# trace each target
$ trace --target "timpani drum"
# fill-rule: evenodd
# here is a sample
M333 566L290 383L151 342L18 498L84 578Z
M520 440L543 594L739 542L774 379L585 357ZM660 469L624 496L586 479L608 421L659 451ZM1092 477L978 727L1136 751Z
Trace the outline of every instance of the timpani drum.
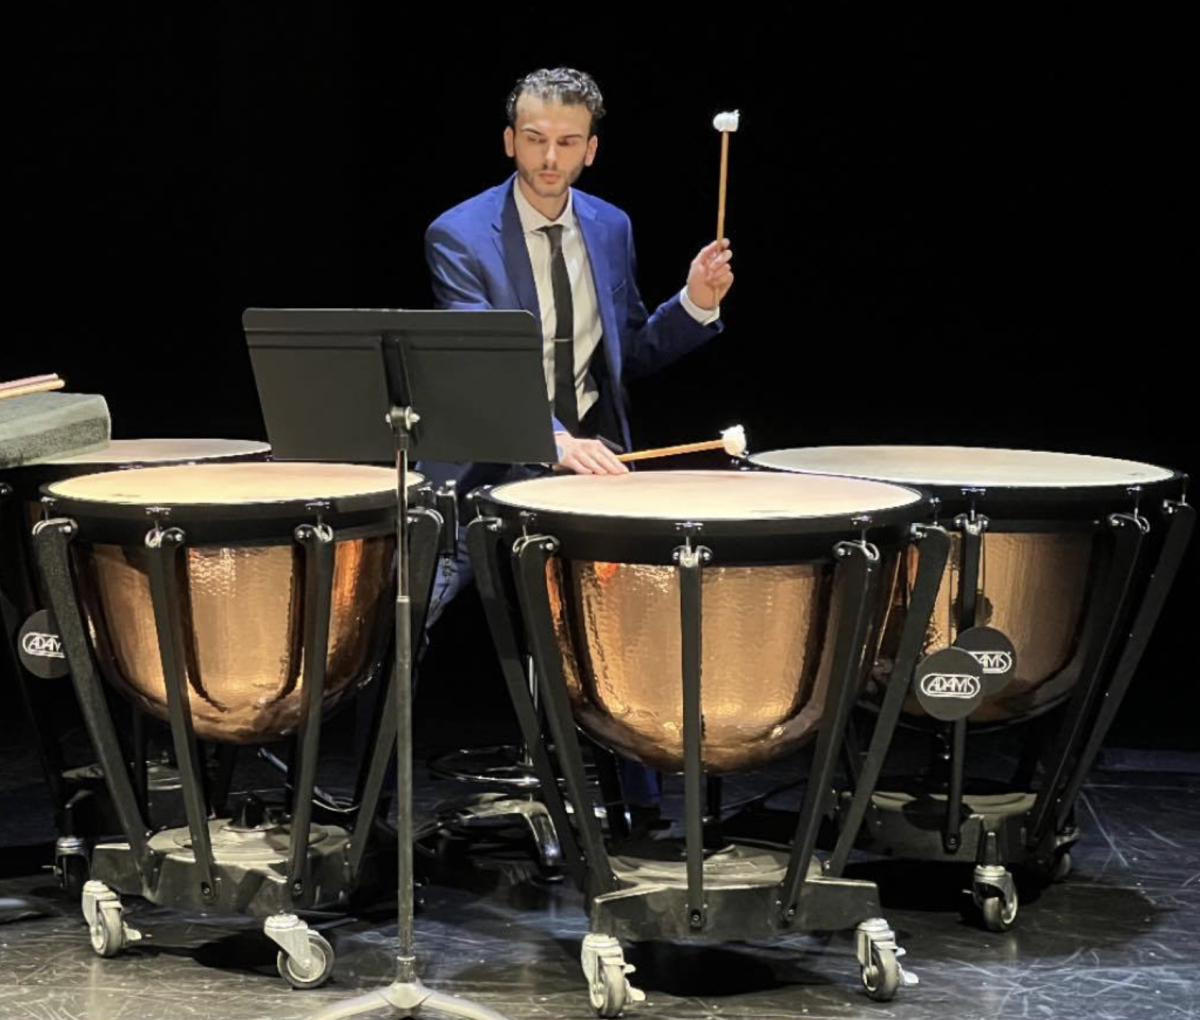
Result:
M753 466L774 471L860 478L919 487L937 499L939 521L951 535L951 554L937 590L921 652L927 657L913 676L893 669L900 635L916 587L909 557L900 564L876 665L873 705L895 700L892 686L903 688L903 714L944 741L937 757L950 765L942 788L875 793L871 811L888 816L870 819L863 838L888 854L977 862L975 899L989 928L1004 929L1015 919L1017 899L1005 863L1033 864L1044 875L1065 874L1070 860L1066 853L1076 837L1072 805L1131 678L1191 533L1193 513L1184 501L1186 478L1167 468L1125 460L1054 452L952 447L869 446L779 450L750 457ZM1029 742L1021 765L1012 777L967 774L967 730L1033 720L1058 708L1060 713L1037 724L1044 736ZM966 661L963 671L923 665ZM943 825L928 824L936 813L944 814ZM910 830L898 822L921 817ZM880 760L867 765L877 776Z
M121 894L179 908L267 917L265 931L280 947L279 972L296 987L314 987L326 980L334 962L330 944L296 917L294 910L342 904L360 876L395 735L394 721L381 727L374 748L364 756L354 832L312 821L321 716L349 692L381 675L395 616L396 473L365 465L273 462L181 465L75 476L43 487L48 518L35 528L34 543L80 703L124 832L125 842L97 845L82 902L97 953L112 955L138 936L121 917ZM113 688L170 727L188 819L187 827L150 832L119 745L95 665ZM253 794L229 817L220 816L200 741L235 746L295 737L289 812L264 811ZM413 527L409 539L437 548L437 531ZM433 557L423 557L429 568L415 586L428 588ZM415 509L414 520L437 517Z
M609 1017L634 993L620 968L620 939L736 939L769 937L786 931L860 926L860 956L869 993L890 999L901 977L893 946L869 934L891 931L879 918L873 884L842 879L822 869L812 854L841 738L884 616L895 565L911 544L913 523L930 517L930 502L912 488L869 481L749 472L685 471L603 476L555 476L509 483L473 494L479 515L469 528L469 541L505 679L563 845L565 864L589 896L591 929L582 956L594 1007ZM770 762L811 742L814 746L807 794L793 842L785 851L733 843L707 856L703 844L704 782L713 777ZM687 838L643 848L619 841L619 805L606 796L611 838L607 843L592 811L578 809L590 799L575 726L604 748L684 777ZM543 732L523 678L521 643L532 649L546 721ZM569 816L558 794L560 778L575 809Z

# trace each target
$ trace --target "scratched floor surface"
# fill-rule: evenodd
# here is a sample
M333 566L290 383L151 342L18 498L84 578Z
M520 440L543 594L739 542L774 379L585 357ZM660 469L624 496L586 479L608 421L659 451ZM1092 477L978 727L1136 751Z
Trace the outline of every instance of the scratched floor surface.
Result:
M970 874L957 868L890 862L858 865L860 874L879 880L886 912L921 982L888 1004L871 1003L862 993L850 935L800 936L764 945L640 946L628 953L648 1000L626 1015L653 1020L838 1018L1115 1020L1193 1018L1200 1015L1200 764L1196 757L1108 752L1085 789L1078 818L1083 834L1069 879L1041 891L1027 888L1016 927L1005 935L983 932L960 911ZM76 905L64 899L44 872L54 828L33 755L21 729L0 726L0 919L0 1010L3 1020L157 1020L189 1018L290 1020L390 980L396 927L387 901L356 917L321 924L337 952L333 980L319 991L291 992L276 974L274 949L246 919L188 915L135 903L131 921L151 938L120 957L102 960L93 954ZM513 866L484 868L460 881L431 884L417 927L421 968L427 986L484 1003L515 1019L592 1017L578 963L579 942L586 930L579 895L567 887L541 884L519 860ZM740 777L726 789L731 802L778 783L779 770ZM421 814L449 790L422 772L417 801ZM785 791L775 801L785 808L796 791ZM26 907L42 915L11 920Z

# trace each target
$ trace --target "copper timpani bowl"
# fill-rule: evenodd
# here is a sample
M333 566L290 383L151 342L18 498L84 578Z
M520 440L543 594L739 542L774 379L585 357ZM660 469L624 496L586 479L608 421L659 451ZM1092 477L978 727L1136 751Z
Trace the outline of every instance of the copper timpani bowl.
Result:
M192 719L199 738L241 744L281 737L293 731L300 721L305 657L314 651L303 647L304 553L292 536L296 526L319 521L332 527L336 539L324 703L330 706L349 688L373 679L383 656L394 603L395 475L390 469L347 464L235 463L176 466L80 476L45 486L52 514L75 519L79 530L73 545L74 582L97 656L106 678L152 716L167 718L164 678L149 578L145 533L155 524L182 529L187 539L177 559L176 585L183 612L183 643Z
M960 515L974 512L989 519L983 534L976 625L1001 629L1014 644L1017 670L1005 688L985 698L969 719L975 723L1002 722L1036 715L1062 700L1080 679L1086 615L1104 564L1103 524L1109 513L1129 511L1139 504L1147 508L1181 479L1174 471L1150 465L1101 457L1034 451L955 447L877 446L804 448L769 452L749 458L756 466L777 471L828 474L920 487L939 500L939 517L949 529ZM959 585L963 564L963 544L959 532L951 530L951 552L928 627L924 651L930 653L949 647L957 637ZM906 616L915 576L915 554L910 552L899 565L876 675L885 680ZM913 717L925 714L911 695L904 708Z
M721 773L749 767L787 753L815 736L825 712L836 621L843 594L833 555L837 541L858 539L865 530L893 563L908 540L908 524L930 512L919 492L896 486L852 480L736 472L642 472L616 477L554 477L507 484L476 495L481 513L506 519L512 530L554 536L562 553L548 562L546 580L558 649L576 721L592 737L623 754L665 770L682 769L683 745L679 579L671 554L682 543L678 522L700 524L697 541L712 550L713 562L702 573L702 755L706 769ZM882 589L877 615L885 608Z

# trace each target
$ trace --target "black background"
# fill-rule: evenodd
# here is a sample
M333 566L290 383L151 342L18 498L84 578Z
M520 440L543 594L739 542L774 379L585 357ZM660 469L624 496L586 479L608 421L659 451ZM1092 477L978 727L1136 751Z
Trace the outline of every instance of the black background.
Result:
M631 389L638 446L707 438L734 421L745 425L754 450L829 443L920 442L1026 447L1123 456L1194 471L1195 234L1194 83L1184 18L1140 9L1101 22L1098 8L997 8L967 17L954 7L886 14L853 8L834 21L771 4L699 7L512 5L499 9L293 4L50 8L8 31L12 85L9 290L0 378L57 370L74 389L107 395L117 437L172 435L265 438L239 319L245 306L429 307L422 232L438 213L508 174L501 141L505 97L517 77L538 66L578 65L597 77L609 105L597 161L579 185L627 209L635 225L642 295L651 307L681 287L689 259L714 233L719 143L710 121L718 110L740 108L743 128L732 138L728 220L738 278L724 308L726 334L697 354ZM1158 747L1198 747L1191 631L1198 578L1194 548L1112 740ZM470 634L481 621L467 602L444 626Z

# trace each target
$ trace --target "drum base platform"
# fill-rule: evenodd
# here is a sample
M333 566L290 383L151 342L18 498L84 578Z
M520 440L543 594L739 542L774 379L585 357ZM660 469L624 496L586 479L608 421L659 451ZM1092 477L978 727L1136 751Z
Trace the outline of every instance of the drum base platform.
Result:
M1005 932L1016 922L1020 899L1011 867L1019 867L1044 884L1065 878L1071 868L1070 848L1078 840L1078 831L1072 826L1059 833L1051 833L1037 846L1029 847L1026 830L1036 803L1036 794L1024 791L964 792L959 833L962 842L952 851L945 841L947 794L915 785L907 790L878 791L873 794L857 842L860 847L873 853L919 861L975 864L969 899L986 930Z
M290 833L285 825L240 826L228 818L209 820L213 865L213 888L206 894L197 877L188 828L167 829L154 834L149 841L149 863L144 881L128 843L97 844L92 854L92 878L82 887L81 906L88 924L93 950L102 957L114 956L146 937L128 922L121 896L138 896L155 905L178 910L264 918L263 933L279 947L276 962L280 976L296 989L317 988L328 980L335 962L332 945L296 913L309 910L345 908L353 890L347 878L347 854L351 835L336 826L311 825L304 883L290 890L286 884L290 863Z
M266 917L287 912L345 905L351 893L345 878L345 853L350 837L346 831L333 826L312 826L307 877L301 892L289 895L286 885L290 848L288 830L284 825L238 831L227 818L208 822L213 846L215 888L211 897L205 897L196 878L190 835L186 828L164 829L149 840L153 864L144 884L128 843L100 843L92 851L92 877L120 894L141 897L154 904L175 909Z
M881 915L877 889L873 882L823 876L819 860L811 860L794 919L785 923L779 908L780 886L787 870L788 854L779 850L737 843L709 855L704 863L705 919L700 929L689 925L686 867L681 840L651 840L625 846L625 853L612 855L611 862L621 888L592 898L590 908L591 932L633 941L672 940L734 941L767 939L799 931L833 931L854 928L862 921Z
M1077 840L1077 831L1072 828L1045 841L1046 845L1032 848L1026 845L1026 825L1037 795L1029 791L964 792L960 847L955 851L947 850L943 839L947 798L944 792L914 785L907 788L876 791L872 796L858 841L859 848L883 855L925 861L1015 865L1053 872L1053 862Z

